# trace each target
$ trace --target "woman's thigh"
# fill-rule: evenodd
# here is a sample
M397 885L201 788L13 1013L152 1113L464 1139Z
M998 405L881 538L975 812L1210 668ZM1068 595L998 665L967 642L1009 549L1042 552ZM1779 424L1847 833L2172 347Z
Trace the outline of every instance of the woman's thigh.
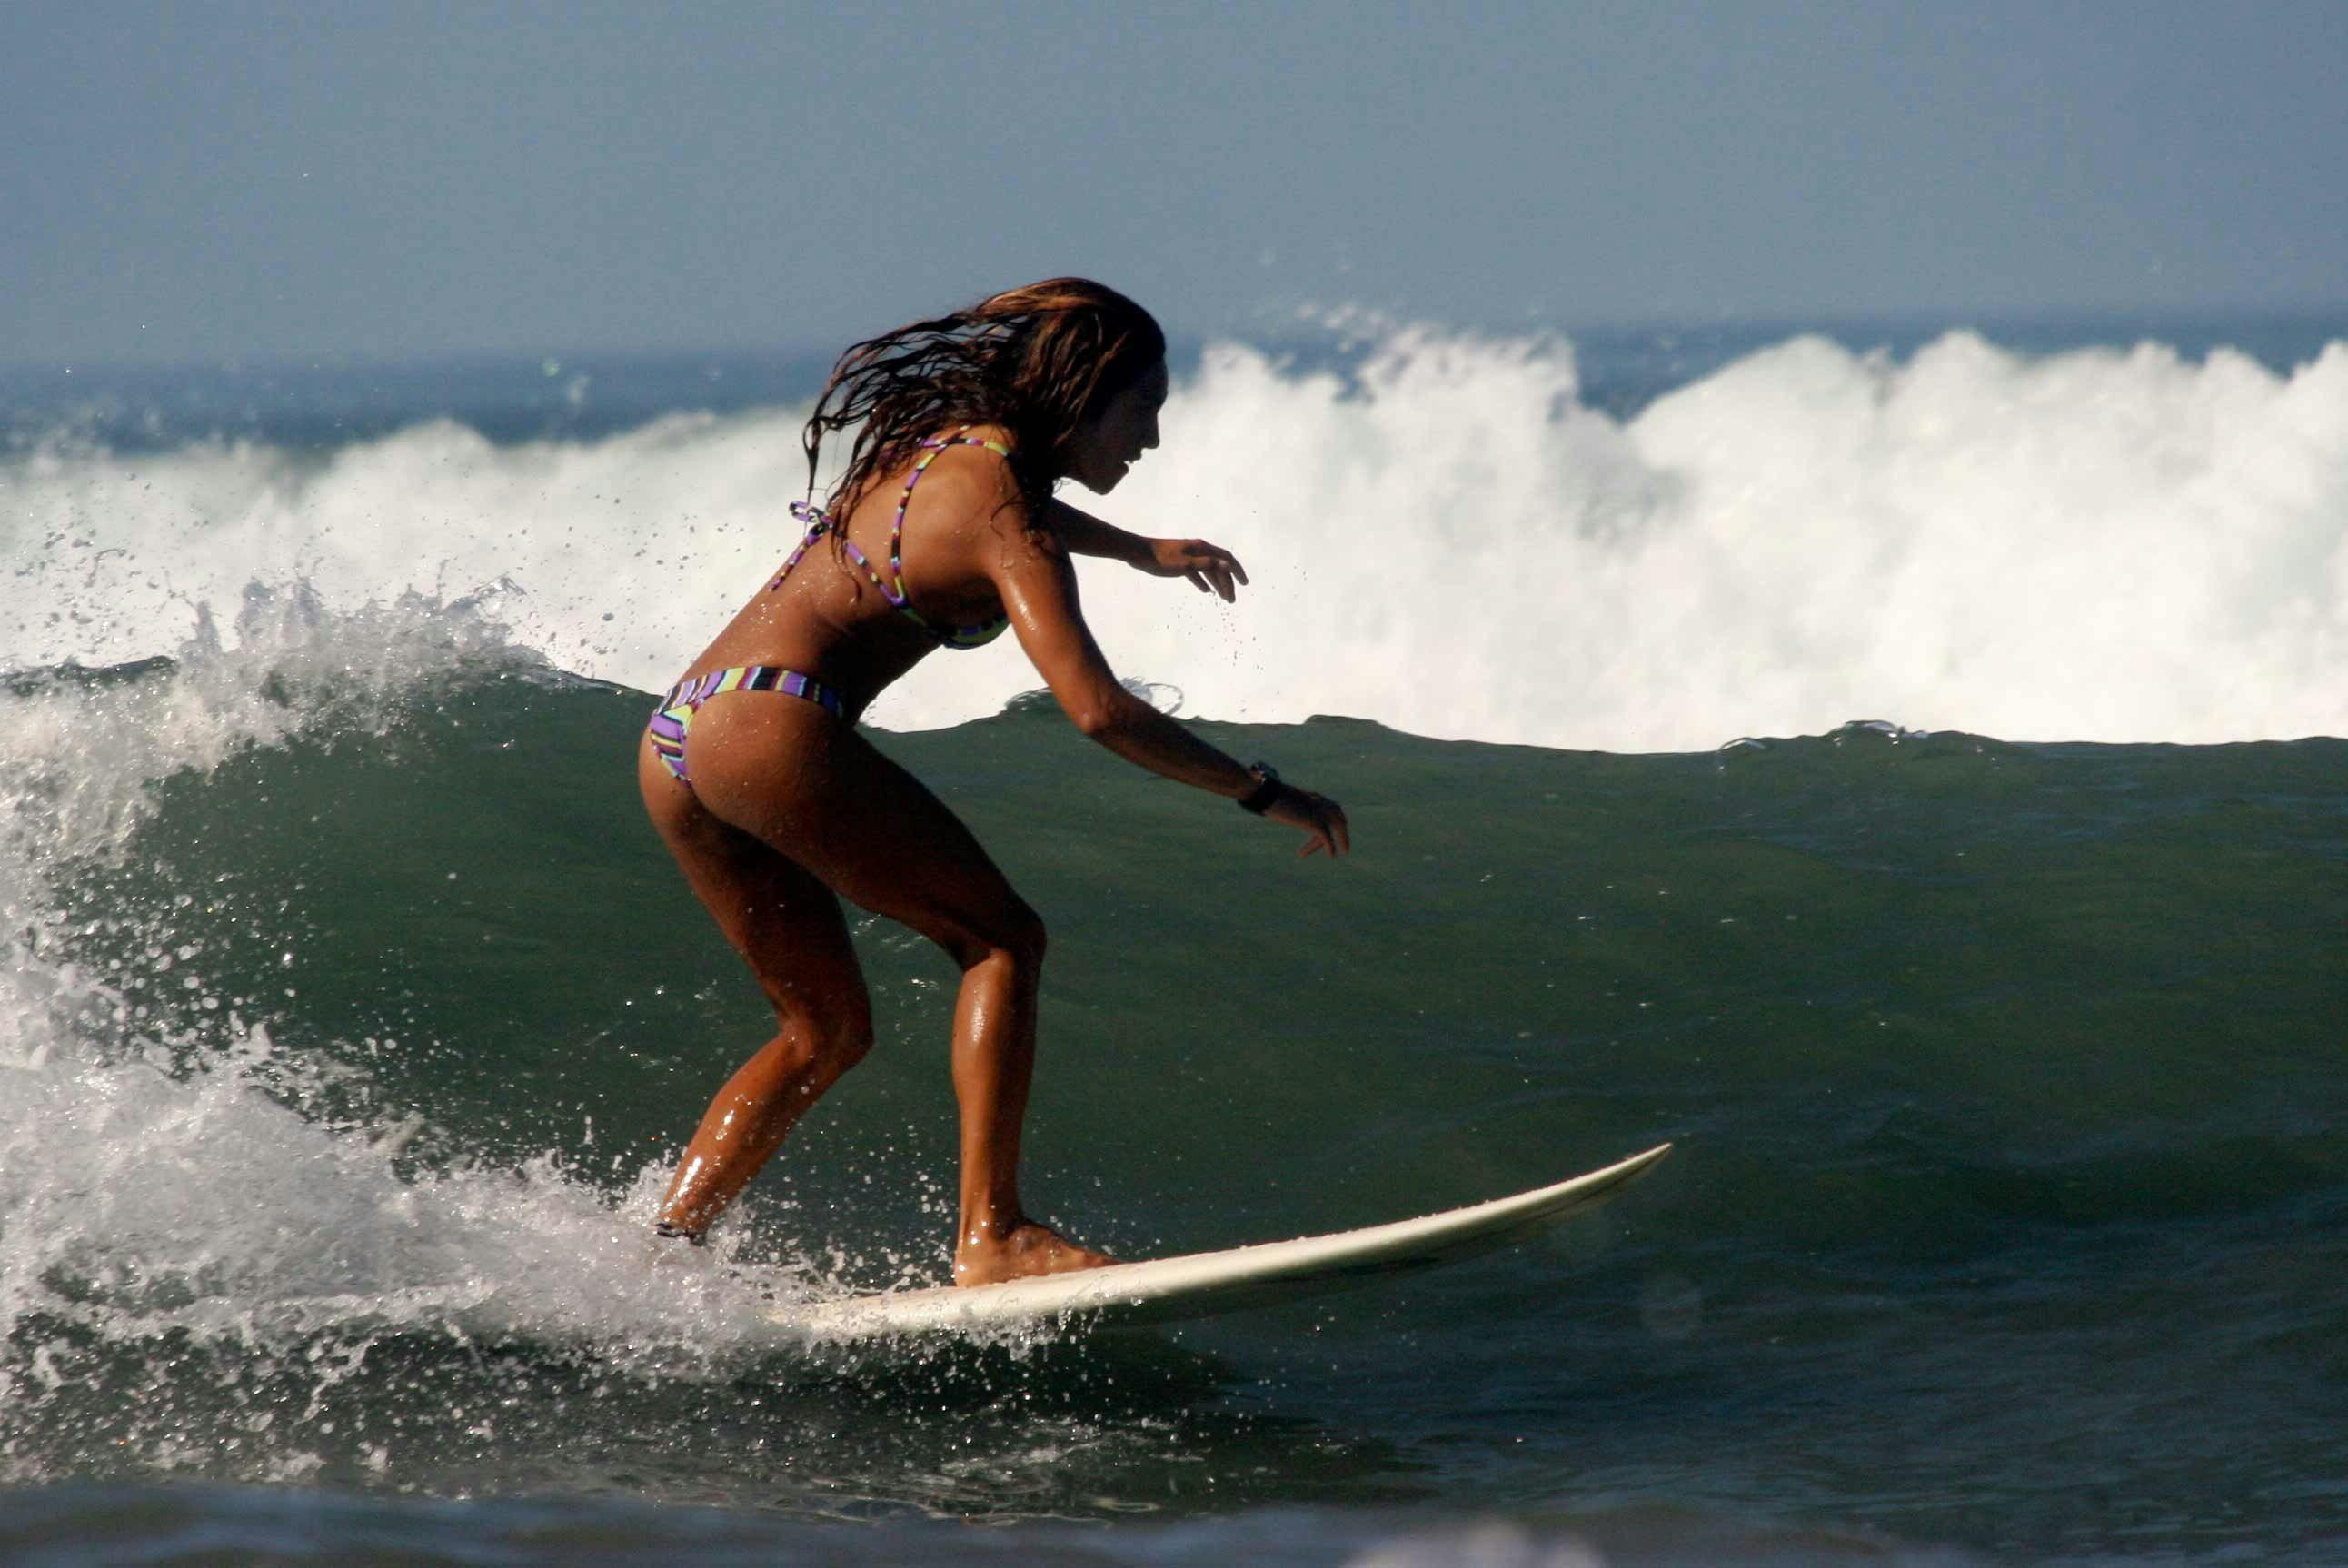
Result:
M695 792L713 815L777 850L844 897L925 934L966 966L992 950L1039 948L1041 923L966 827L930 790L850 727L814 705L767 693L736 693L712 700L694 723L688 761ZM757 713L748 705L762 702L801 711Z
M639 745L639 781L651 818L694 892L716 921L728 942L743 956L778 1014L815 1022L829 1034L860 1038L870 1034L870 1000L838 897L814 874L754 835L720 819L658 759L645 738Z

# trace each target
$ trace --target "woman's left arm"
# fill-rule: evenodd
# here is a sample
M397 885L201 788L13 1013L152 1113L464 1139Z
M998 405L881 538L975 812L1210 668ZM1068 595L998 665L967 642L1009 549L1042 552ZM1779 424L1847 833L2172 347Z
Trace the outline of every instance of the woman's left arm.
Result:
M1186 577L1201 591L1212 591L1227 601L1235 600L1236 589L1248 581L1243 567L1228 550L1204 540L1151 538L1119 528L1056 498L1046 503L1048 527L1069 552L1115 559L1158 577Z

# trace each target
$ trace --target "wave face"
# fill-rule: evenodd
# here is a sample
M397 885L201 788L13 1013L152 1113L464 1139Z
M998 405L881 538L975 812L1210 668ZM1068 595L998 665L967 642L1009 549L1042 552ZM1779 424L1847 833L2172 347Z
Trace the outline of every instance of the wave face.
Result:
M2289 370L2220 347L2195 359L2153 344L2024 354L1954 332L1897 357L1803 336L1764 347L1622 409L1585 396L1575 349L1562 341L1487 341L1419 328L1386 333L1343 374L1231 343L1210 347L1166 410L1164 446L1100 511L1143 532L1211 537L1240 553L1254 582L1234 608L1096 562L1085 586L1097 631L1123 674L1180 688L1191 713L1272 723L1336 712L1426 735L1626 752L1705 749L1736 735L1817 733L1857 713L2011 737L2200 743L2341 733L2348 706L2348 344L2311 337ZM788 547L802 407L667 414L596 436L492 441L465 423L428 417L344 444L291 446L240 436L121 453L57 433L23 436L7 465L9 605L0 611L0 664L114 663L150 655L234 614L251 583L345 610L404 595L493 600L510 637L558 667L647 690L664 687ZM884 727L934 728L993 712L1035 678L1009 643L983 655L935 660L873 709Z
M940 1276L949 1228L951 965L894 927L858 922L881 1039L701 1254L654 1251L644 1232L670 1162L716 1083L766 1030L758 1000L644 828L627 764L641 695L558 673L469 606L408 600L355 613L256 596L235 622L137 666L23 673L0 689L0 1519L81 1519L185 1481L361 1492L336 1540L399 1527L395 1497L602 1497L565 1518L613 1553L720 1503L744 1541L823 1555L818 1522L871 1522L874 1561L932 1562L934 1517L1009 1521L1204 1519L1203 1531L1104 1537L1108 1561L1194 1561L1435 1532L1395 1561L1449 1562L1478 1532L1521 1547L1773 1563L1787 1549L1881 1561L1882 1537L2126 1563L2240 1554L2321 1563L2334 1535L2348 1111L2337 1066L2348 893L2348 743L2322 740L2221 747L2036 745L1870 724L1704 754L1627 756L1419 739L1356 720L1202 728L1229 749L1273 756L1353 802L1358 853L1343 865L1297 862L1272 829L1124 767L1039 707L882 741L960 810L1054 927L1028 1178L1042 1210L1113 1251L1160 1254L1365 1223L1532 1186L1671 1137L1681 1152L1637 1191L1551 1241L1313 1308L1235 1317L1172 1335L811 1353L762 1328L765 1303ZM158 1498L153 1531L270 1530L310 1504L273 1491ZM528 1534L541 1516L491 1507L469 1528ZM2124 1511L2081 1502L2112 1473L2134 1477Z

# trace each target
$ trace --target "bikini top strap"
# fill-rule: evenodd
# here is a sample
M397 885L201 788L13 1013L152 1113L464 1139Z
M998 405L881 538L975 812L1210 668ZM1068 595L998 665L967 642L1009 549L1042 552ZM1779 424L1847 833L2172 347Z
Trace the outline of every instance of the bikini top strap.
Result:
M788 508L792 515L808 525L803 538L788 557L769 586L768 591L777 590L813 542L832 527L832 521L821 507L804 502L791 502Z
M971 427L966 424L946 437L920 441L925 454L915 462L899 498L892 524L889 561L890 576L894 584L893 598L898 607L922 620L911 606L901 570L901 535L907 506L914 487L932 461L942 452L954 444L986 447L1007 460L1012 455L1007 447L997 442L963 435Z
M814 542L827 532L839 532L843 550L866 574L893 607L925 627L928 623L911 604L901 570L901 535L906 507L913 488L930 462L951 445L982 446L1008 459L1011 451L1000 443L964 436L965 425L946 438L920 441L924 455L916 462L899 499L892 525L889 560L890 577L884 579L859 547L821 507L804 502L791 502L790 513L808 525L806 532L769 585L769 592L778 588Z

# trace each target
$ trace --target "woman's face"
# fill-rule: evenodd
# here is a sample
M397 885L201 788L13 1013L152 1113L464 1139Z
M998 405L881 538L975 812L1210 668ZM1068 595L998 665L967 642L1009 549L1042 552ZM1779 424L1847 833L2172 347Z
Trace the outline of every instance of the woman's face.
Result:
M1094 417L1079 426L1067 456L1068 475L1096 494L1105 495L1115 488L1142 453L1159 446L1158 415L1169 394L1170 379L1162 360L1109 399Z

